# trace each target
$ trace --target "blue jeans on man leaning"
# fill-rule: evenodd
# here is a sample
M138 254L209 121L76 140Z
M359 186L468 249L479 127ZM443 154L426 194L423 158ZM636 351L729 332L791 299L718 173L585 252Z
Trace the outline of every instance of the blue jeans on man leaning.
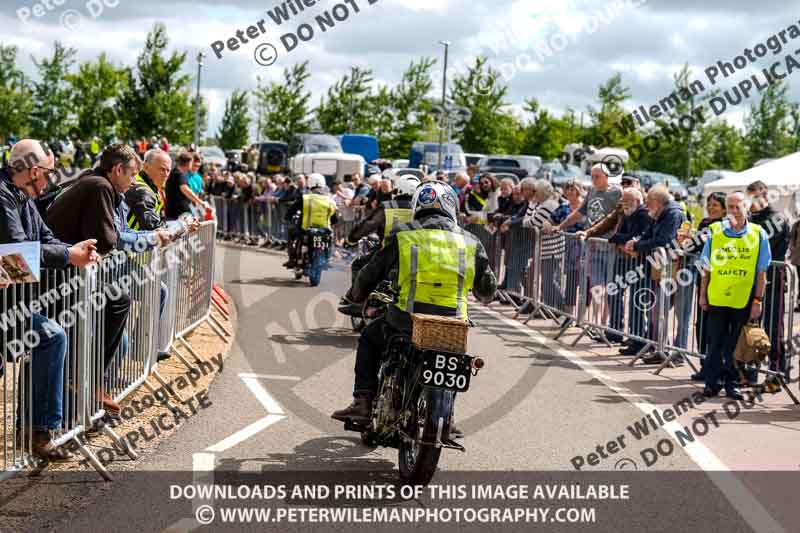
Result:
M32 409L32 430L37 431L45 431L61 429L63 417L63 375L68 342L66 333L58 323L38 314L32 314L32 329L38 336L39 340L38 345L31 348L32 358L29 366L32 379L32 389L30 393ZM20 372L20 380L24 379L25 372ZM27 424L27 413L24 413L25 420Z

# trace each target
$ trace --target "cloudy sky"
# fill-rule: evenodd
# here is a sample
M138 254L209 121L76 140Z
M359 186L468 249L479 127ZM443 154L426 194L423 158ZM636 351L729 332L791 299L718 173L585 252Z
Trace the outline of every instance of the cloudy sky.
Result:
M486 55L493 66L501 71L509 86L509 104L519 106L525 97L535 96L543 105L560 110L570 107L581 110L592 104L599 84L620 71L633 96L627 107L653 104L671 91L673 73L688 61L695 78L707 82L702 70L720 60L728 61L800 19L792 2L780 0L704 0L619 0L608 2L581 0L315 0L285 0L312 6L278 26L267 13L284 4L284 0L197 1L129 0L0 0L0 41L19 46L23 71L35 75L30 56L50 55L54 39L78 49L80 61L92 59L105 50L115 63L134 65L148 31L157 20L166 24L173 49L189 52L188 70L194 72L197 51L206 52L202 92L210 104L209 131L216 131L227 95L235 88L253 89L259 76L266 80L279 79L282 68L307 59L311 62L313 101L354 64L373 69L377 83L395 83L410 62L424 56L442 58L441 40L451 41L449 76L466 69L466 64L477 54ZM213 54L211 43L227 39L263 19L266 33L233 51L225 49L220 60ZM281 37L308 21L316 30L315 35L287 53ZM735 83L800 47L800 38L775 57L771 52L758 63L721 83ZM274 44L279 55L274 64L266 68L254 62L254 51L261 42ZM328 10L345 19L323 33L314 18ZM800 76L797 72L790 80L792 100L800 101ZM725 115L733 124L742 124L743 106ZM440 91L441 69L435 77Z

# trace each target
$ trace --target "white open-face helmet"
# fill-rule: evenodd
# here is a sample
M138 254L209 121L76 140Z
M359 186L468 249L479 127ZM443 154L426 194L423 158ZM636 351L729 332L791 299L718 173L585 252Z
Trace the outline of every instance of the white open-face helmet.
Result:
M307 186L310 191L316 188L323 188L327 186L325 178L322 174L318 173L313 173L308 176L307 181Z
M440 182L430 182L422 185L415 192L411 205L415 220L422 213L432 213L436 212L446 216L456 223L458 212L458 199L451 186Z
M400 175L394 182L396 194L399 196L407 195L408 196L413 196L417 188L421 183L418 177L410 174Z

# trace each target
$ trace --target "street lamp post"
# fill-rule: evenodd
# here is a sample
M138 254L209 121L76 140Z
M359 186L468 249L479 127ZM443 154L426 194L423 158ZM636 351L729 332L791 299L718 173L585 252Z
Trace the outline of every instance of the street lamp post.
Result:
M448 55L450 42L448 41L438 41L445 47L444 56L443 81L442 86L442 121L449 120L449 114L447 109L446 100L447 78ZM438 159L438 169L442 169L443 146L444 122L440 122L439 142Z
M205 55L203 52L199 52L197 58L198 67L196 92L195 107L194 132L194 143L196 149L199 145L199 123L200 101L201 72Z

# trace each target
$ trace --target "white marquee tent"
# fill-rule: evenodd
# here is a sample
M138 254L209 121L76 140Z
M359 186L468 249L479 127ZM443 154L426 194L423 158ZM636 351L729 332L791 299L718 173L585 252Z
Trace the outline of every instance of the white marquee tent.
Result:
M732 175L705 185L702 195L706 197L713 192L722 192L729 194L738 191L744 191L749 184L759 180L763 182L769 187L771 203L775 209L780 210L789 208L791 213L795 215L800 214L798 210L800 197L800 151Z

